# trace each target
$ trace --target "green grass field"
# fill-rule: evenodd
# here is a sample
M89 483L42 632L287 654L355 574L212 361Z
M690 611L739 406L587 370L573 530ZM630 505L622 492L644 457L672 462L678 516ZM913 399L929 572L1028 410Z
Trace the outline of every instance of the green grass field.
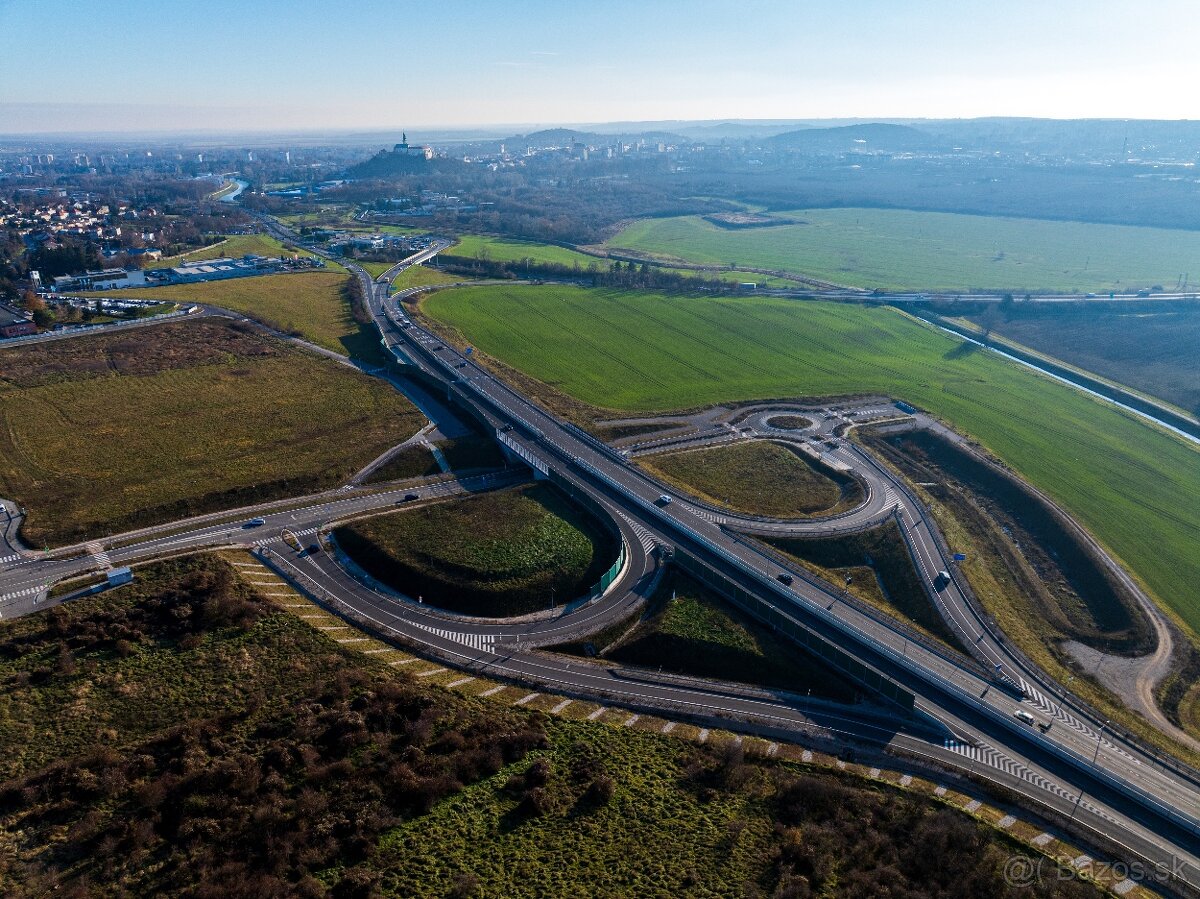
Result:
M667 260L754 267L804 274L837 283L870 288L961 291L979 290L1111 292L1158 285L1173 286L1181 273L1200 270L1200 233L1162 229L881 209L819 209L779 214L804 223L739 230L722 228L696 216L644 220L633 223L608 242L610 248L634 250Z
M202 283L175 285L146 289L106 291L98 295L137 298L159 298L180 302L206 303L240 312L286 332L295 333L323 347L358 358L371 359L380 357L378 332L354 322L344 290L349 276L340 272L321 271L255 276Z
M471 497L363 520L338 529L334 534L342 548L374 577L427 604L466 614L505 617L547 609L553 602L566 603L586 594L617 556L615 541L599 526L547 483Z
M392 267L393 263L383 262L360 261L356 263L369 273L373 279L377 278L390 268Z
M410 266L399 274L392 282L392 290L395 292L415 286L440 285L459 283L467 279L463 276L442 271L429 265Z
M278 239L265 234L257 233L246 235L231 235L216 244L172 257L166 257L151 267L162 267L177 264L184 261L199 261L224 257L238 258L248 254L262 255L272 257L301 255L312 256L310 252L298 249L288 251Z
M1136 303L1041 304L1032 309L1019 304L1006 315L990 315L985 318L993 327L993 333L1171 404L1195 416L1200 416L1200 302L1158 302L1141 300ZM986 316L972 315L965 318L976 325Z
M538 264L560 264L570 266L578 265L584 270L593 265L602 270L608 270L612 260L595 256L550 244L475 235L460 235L458 244L448 251L449 255L473 258L481 255L490 260L500 262L516 262L529 259ZM699 271L662 266L665 270L677 272L686 276L698 276L738 283L752 281L771 287L795 287L795 282L772 276L729 271Z
M669 410L740 400L867 393L890 394L926 408L974 438L1069 510L1195 630L1200 630L1200 479L1200 454L1196 449L1086 395L962 343L897 311L826 303L735 297L674 297L551 286L515 286L439 291L422 304L428 315L455 328L479 349L592 406L623 412Z
M514 262L529 259L536 263L572 266L576 264L585 269L591 264L606 265L605 261L583 253L554 245L495 237L465 234L459 236L457 244L448 251L449 255L473 258L480 257L499 262Z
M335 486L387 448L414 434L424 419L395 389L341 365L254 332L213 321L195 320L122 333L0 350L0 495L19 501L29 512L22 534L35 545L73 541L252 502Z
M830 514L855 505L862 500L861 486L849 477L835 477L833 470L822 470L791 448L772 442L757 440L724 446L651 456L640 460L640 464L653 474L709 502L748 514L782 518Z

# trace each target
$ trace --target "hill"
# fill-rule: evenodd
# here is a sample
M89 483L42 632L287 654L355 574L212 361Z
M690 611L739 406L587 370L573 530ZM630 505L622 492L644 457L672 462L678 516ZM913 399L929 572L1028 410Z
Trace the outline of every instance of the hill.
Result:
M457 170L464 165L461 160L436 157L428 160L420 155L413 155L393 150L382 150L370 159L350 168L347 175L352 179L388 178L419 174L443 173Z
M908 126L884 123L868 123L829 128L810 128L786 132L768 139L765 143L783 151L806 152L847 152L852 150L865 151L888 151L895 152L934 149L939 144L930 134Z

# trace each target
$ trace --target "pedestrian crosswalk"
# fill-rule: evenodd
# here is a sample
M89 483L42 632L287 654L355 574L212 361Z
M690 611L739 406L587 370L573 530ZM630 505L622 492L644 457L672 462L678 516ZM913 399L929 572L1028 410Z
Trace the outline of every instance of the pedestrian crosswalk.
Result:
M8 564L19 561L23 558L18 554L5 555L7 556L0 557L0 564Z
M296 530L288 529L287 533L299 538L310 536L315 534L319 531L319 526L309 526L311 527ZM253 546L258 547L263 547L277 542L281 539L279 535L270 535L253 541Z
M8 602L28 596L40 593L48 589L48 585L39 585L0 595L0 603Z
M87 544L86 549L95 561L101 566L107 569L112 567L111 560L108 554L101 543L95 542Z

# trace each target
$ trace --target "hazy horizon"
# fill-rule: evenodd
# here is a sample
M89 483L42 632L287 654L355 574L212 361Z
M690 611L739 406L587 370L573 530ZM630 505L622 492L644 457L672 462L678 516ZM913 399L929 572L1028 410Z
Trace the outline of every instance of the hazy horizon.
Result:
M608 122L1021 117L1025 118L1200 119L1200 99L1186 89L1200 77L1200 60L1164 45L1164 27L1169 25L1170 46L1187 47L1200 33L1200 19L1183 0L1164 0L1135 8L1112 0L1047 4L1024 0L1006 4L925 0L902 8L885 0L866 0L852 10L821 3L727 2L637 4L625 1L576 8L540 0L517 0L499 9L489 4L462 3L434 11L424 4L367 2L336 9L308 0L291 3L178 2L168 7L139 0L0 1L0 27L12 40L0 70L0 134L24 134L454 130Z

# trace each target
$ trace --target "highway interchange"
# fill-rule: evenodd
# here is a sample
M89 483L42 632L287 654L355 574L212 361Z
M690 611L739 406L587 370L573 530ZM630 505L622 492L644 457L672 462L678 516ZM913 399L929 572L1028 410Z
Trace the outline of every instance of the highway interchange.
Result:
M336 551L308 549L335 521L513 483L516 473L397 489L352 488L180 522L41 555L21 548L16 538L17 517L9 522L0 551L0 616L13 617L44 605L49 586L69 576L210 547L249 545L275 570L312 597L364 625L461 667L623 706L652 709L802 741L835 735L885 747L904 757L981 777L1014 792L1104 851L1145 862L1162 875L1146 883L1179 892L1200 892L1200 776L1119 733L1015 651L985 618L956 576L946 543L917 498L857 444L834 434L839 425L899 414L878 402L807 410L814 427L794 434L771 427L769 413L750 418L738 439L768 438L801 441L862 481L866 498L858 508L836 518L784 522L747 519L679 495L641 471L625 454L560 421L408 317L389 291L390 281L402 268L425 261L447 246L440 241L373 281L360 270L383 341L405 368L456 407L488 424L514 454L610 519L624 546L625 566L606 592L526 620L494 621L452 616L377 587L355 572ZM911 696L913 714L900 714L883 701L843 707L770 691L601 666L541 651L541 647L586 635L627 617L649 596L669 553L754 603L748 610L777 627L802 630L857 659L898 694ZM960 656L781 561L739 533L833 533L890 519L898 521L938 609L972 658ZM952 574L943 590L931 589L940 571ZM1018 708L1033 714L1037 727L1014 717ZM264 518L259 528L243 527L250 516Z

